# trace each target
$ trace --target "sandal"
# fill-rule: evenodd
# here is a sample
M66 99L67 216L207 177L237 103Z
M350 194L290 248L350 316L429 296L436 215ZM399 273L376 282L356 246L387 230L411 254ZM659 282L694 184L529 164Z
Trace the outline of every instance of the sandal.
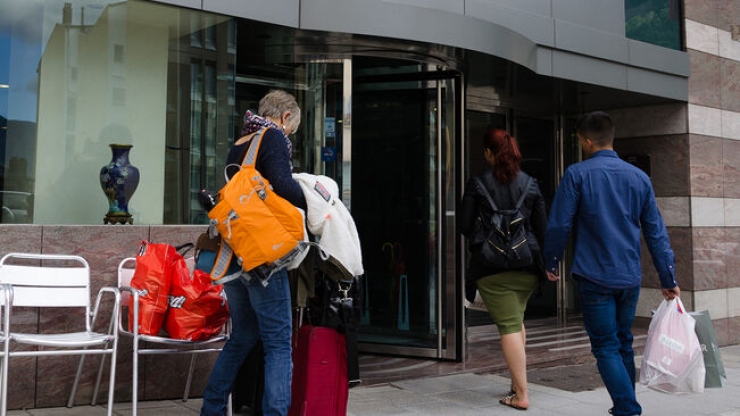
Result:
M501 399L499 401L500 404L513 408L517 410L526 410L529 408L525 407L522 407L515 404L514 404L513 400L516 398L516 394L512 394L514 395L508 395Z

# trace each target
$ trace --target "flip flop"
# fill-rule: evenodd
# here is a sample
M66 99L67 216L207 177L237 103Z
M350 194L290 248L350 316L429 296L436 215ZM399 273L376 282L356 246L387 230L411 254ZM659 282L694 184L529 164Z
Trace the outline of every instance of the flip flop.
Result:
M508 395L505 397L499 400L500 405L501 404L512 408L518 410L526 411L529 408L519 406L513 403L513 399L517 396L515 394L513 395Z

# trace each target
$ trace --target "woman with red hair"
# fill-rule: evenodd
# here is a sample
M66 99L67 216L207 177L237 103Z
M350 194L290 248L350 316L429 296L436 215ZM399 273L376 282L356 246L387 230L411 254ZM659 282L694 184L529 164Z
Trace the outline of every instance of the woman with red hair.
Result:
M472 302L475 298L476 288L500 332L502 349L511 378L511 390L500 400L501 404L525 411L529 406L527 386L524 317L527 301L546 275L541 254L547 219L544 200L536 180L520 170L522 156L515 138L503 129L490 129L485 133L483 155L490 168L467 182L458 219L460 232L468 238L468 243L471 254L466 277L466 298ZM486 243L482 223L483 219L490 219L493 210L482 188L483 185L499 210L514 209L520 197L524 197L520 211L525 218L526 242L532 254L532 262L511 268L493 267L482 257L481 248Z

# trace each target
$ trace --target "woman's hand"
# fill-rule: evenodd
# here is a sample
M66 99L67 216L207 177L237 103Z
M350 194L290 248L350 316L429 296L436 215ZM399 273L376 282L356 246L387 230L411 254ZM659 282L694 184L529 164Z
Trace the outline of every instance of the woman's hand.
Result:
M549 272L546 272L548 280L555 282L559 280L561 278L556 274L552 273L548 271Z

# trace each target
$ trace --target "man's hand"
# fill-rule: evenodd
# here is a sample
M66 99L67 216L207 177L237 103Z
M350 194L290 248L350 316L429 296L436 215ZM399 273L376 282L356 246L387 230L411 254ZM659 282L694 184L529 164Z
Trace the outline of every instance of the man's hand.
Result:
M671 300L675 298L680 297L680 288L677 286L671 289L664 289L666 288L661 289L663 295L666 300Z
M559 280L561 278L556 274L552 273L548 271L546 272L548 280L555 282Z

